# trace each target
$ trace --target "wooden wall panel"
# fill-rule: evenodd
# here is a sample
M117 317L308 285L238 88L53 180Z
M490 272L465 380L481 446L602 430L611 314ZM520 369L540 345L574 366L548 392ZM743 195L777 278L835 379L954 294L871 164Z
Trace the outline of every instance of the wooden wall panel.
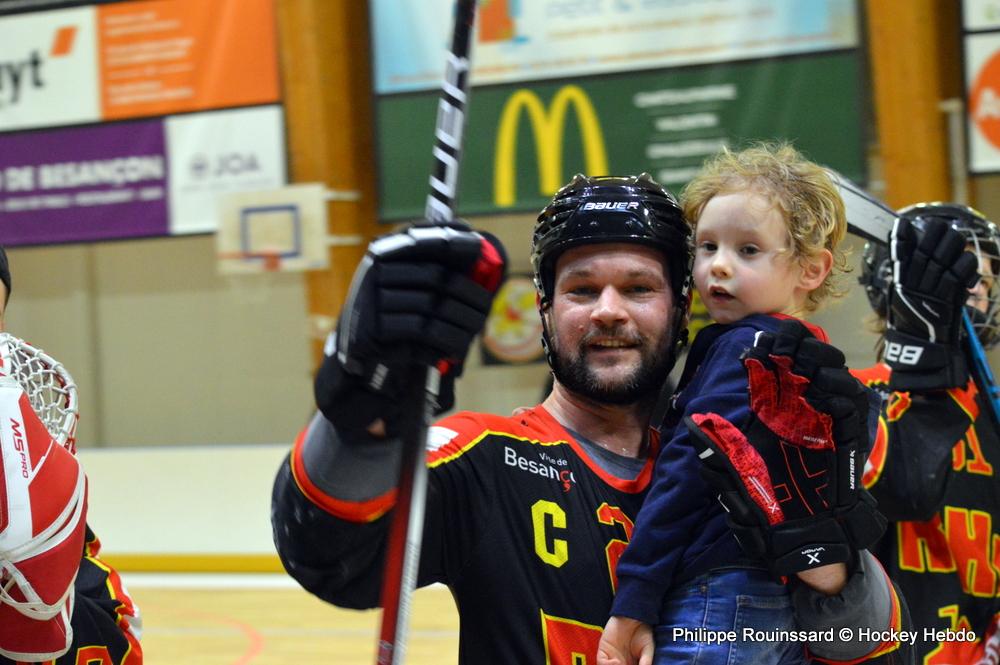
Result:
M952 199L946 118L939 105L941 101L961 94L960 30L958 20L959 4L946 0L868 0L866 6L868 21L868 39L879 148L884 174L886 199L892 206L899 207L921 201Z
M321 360L323 338L332 325L348 290L353 271L363 254L367 240L380 232L377 223L369 49L368 2L353 0L277 0L282 81L288 130L291 179L295 182L322 182L330 189L359 191L361 196L356 202L334 201L328 204L330 234L336 236L363 236L363 241L354 245L329 247L331 269L309 272L306 280L314 362Z

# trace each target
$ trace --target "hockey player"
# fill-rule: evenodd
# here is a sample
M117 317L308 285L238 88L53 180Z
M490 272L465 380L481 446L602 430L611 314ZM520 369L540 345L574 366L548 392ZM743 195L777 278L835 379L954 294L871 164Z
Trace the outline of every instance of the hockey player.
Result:
M142 665L142 653L139 641L141 623L138 611L125 589L117 572L98 558L100 543L86 524L86 480L72 449L72 435L66 448L49 433L30 404L32 385L19 385L9 357L10 348L21 341L4 334L0 336L0 488L0 664L44 662L49 665L79 665L85 663ZM6 253L0 248L0 332L11 287L11 278Z
M996 644L990 661L986 648L997 628L1000 531L993 521L1000 520L1000 439L989 399L969 376L969 363L961 347L961 319L963 308L971 315L980 341L989 349L999 341L997 315L1000 308L995 277L1000 269L1000 236L995 225L974 209L958 204L933 203L913 205L901 211L889 250L869 243L865 249L861 279L884 334L879 350L879 364L855 374L867 384L884 392L887 402L879 433L865 470L864 482L878 500L880 510L892 521L877 551L905 596L919 637L915 647L918 663L997 663Z
M532 262L543 323L543 344L555 378L552 393L539 405L511 417L466 412L446 417L431 428L428 443L428 494L418 585L440 582L450 586L460 613L460 663L593 663L616 586L616 564L626 546L650 479L660 439L648 426L653 403L684 341L691 259L688 229L675 199L646 175L638 177L575 177L540 214L532 239ZM464 229L414 229L376 239L354 277L351 293L315 383L318 413L298 439L274 482L272 521L277 549L288 572L317 596L345 608L377 607L387 530L399 460L398 404L408 363L447 360L440 409L449 408L455 375L475 335L483 326L502 265L495 245ZM840 592L830 596L806 590L797 599L803 628L851 625L890 627L899 614L889 585L876 566L858 566L848 579L843 563L828 571ZM847 659L864 658L880 642L860 639L847 645Z

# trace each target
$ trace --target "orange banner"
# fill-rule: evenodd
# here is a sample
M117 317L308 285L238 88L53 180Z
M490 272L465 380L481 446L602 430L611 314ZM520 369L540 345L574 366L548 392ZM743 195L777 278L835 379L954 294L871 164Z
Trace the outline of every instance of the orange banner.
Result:
M98 7L98 34L102 117L107 120L276 102L279 98L279 84L274 0L155 0L147 2L112 3Z

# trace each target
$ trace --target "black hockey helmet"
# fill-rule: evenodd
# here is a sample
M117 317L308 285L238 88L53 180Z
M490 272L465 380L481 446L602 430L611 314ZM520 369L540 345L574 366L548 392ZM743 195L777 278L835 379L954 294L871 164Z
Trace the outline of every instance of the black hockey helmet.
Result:
M12 286L8 258L5 249L0 245L0 282L6 287L6 291L4 305L9 299Z
M898 211L899 216L909 220L918 231L923 231L928 220L939 219L966 236L967 243L988 267L991 274L979 276L986 282L987 294L978 298L985 301L985 311L973 306L966 307L980 341L986 349L996 346L1000 339L1000 286L996 281L1000 274L1000 230L979 211L968 206L952 203L930 202L914 204ZM887 297L892 277L888 249L880 244L866 243L862 261L862 273L858 280L864 286L873 310L881 317L887 316Z
M673 333L675 342L674 355L687 341L686 322L690 296L693 255L690 228L676 199L646 172L636 176L586 176L578 174L555 194L552 201L540 213L533 231L531 257L535 285L539 295L539 307L542 312L551 304L555 281L555 267L558 257L569 248L592 244L619 243L635 243L659 249L665 256L675 304ZM547 329L543 329L543 340L547 356L550 348Z
M667 258L671 284L678 301L686 298L690 285L692 253L689 227L675 198L647 174L635 176L605 176L589 177L579 174L556 193L552 201L540 213L533 231L531 257L535 283L544 307L551 301L554 285L554 270L557 259L566 250L577 246L621 242L632 242L653 247L663 252Z

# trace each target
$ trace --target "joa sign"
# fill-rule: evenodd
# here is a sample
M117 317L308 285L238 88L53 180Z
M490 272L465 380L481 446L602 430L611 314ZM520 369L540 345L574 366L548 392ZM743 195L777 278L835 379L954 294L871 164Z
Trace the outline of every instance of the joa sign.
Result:
M573 175L565 173L563 167L564 139L567 115L572 108L578 123L585 162L584 169L587 174L605 174L609 172L603 133L597 112L584 90L577 85L565 85L557 90L547 106L535 91L525 88L514 90L503 105L497 126L494 156L493 203L499 208L509 208L517 203L517 183L518 130L522 117L528 117L535 146L535 159L538 177L538 194L549 197Z

